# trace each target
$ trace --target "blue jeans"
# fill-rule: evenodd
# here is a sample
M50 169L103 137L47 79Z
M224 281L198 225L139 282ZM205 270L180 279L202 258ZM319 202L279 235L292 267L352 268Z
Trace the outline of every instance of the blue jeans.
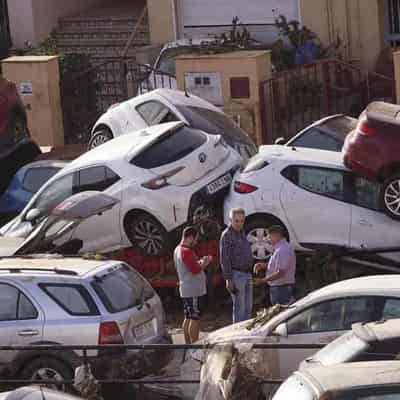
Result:
M270 297L270 301L272 306L277 304L284 305L289 305L292 299L293 293L293 289L292 285L286 285L284 286L270 286L269 289Z
M252 276L250 273L246 273L238 271L233 270L233 282L237 291L236 295L231 293L233 304L233 323L244 321L250 319L252 315L253 301L253 291Z

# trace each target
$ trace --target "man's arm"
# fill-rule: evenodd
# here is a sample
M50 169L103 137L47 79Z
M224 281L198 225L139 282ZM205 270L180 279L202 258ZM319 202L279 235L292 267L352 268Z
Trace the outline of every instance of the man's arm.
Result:
M196 275L201 273L203 271L203 267L202 264L197 261L194 253L191 249L183 247L181 247L181 254L182 260L184 263L188 268L191 273Z

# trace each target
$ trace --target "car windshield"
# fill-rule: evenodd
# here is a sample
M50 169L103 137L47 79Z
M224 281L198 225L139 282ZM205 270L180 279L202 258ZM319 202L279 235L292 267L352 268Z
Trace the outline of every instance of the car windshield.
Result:
M131 268L124 264L120 264L101 277L95 277L91 284L94 289L106 308L111 313L115 313L123 311L136 306L140 305L142 301L147 300L153 297L154 293L153 289L146 283L142 277Z
M296 400L311 400L315 399L312 389L295 375L290 376L280 387L274 396L272 400L286 400L296 398Z
M192 106L180 105L176 105L177 108L192 127L203 131L209 134L221 135L228 144L237 150L240 154L246 158L250 158L257 153L257 147L249 136L229 118L225 114L205 108Z
M337 364L345 362L349 362L353 360L363 352L367 350L370 346L369 344L361 339L351 331L350 331L331 343L326 346L318 352L312 357L311 361L319 362L325 365L330 365Z

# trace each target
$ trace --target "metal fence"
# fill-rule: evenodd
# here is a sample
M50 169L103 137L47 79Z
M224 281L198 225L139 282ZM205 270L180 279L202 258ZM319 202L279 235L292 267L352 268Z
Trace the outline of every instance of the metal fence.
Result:
M299 67L291 70L275 73L271 79L264 81L260 84L261 114L264 143L271 143L279 137L290 138L312 122L329 115L342 113L348 115L357 116L372 100L385 100L391 102L395 100L395 86L394 79L383 75L363 70L354 65L337 60L324 60L315 63Z

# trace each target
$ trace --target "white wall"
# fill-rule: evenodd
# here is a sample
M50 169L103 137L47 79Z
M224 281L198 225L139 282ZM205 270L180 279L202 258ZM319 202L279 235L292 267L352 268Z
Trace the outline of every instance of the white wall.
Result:
M33 17L32 0L12 0L8 2L8 9L10 26L10 30L13 47L19 48L23 48L25 45L25 41L35 42L34 18Z

